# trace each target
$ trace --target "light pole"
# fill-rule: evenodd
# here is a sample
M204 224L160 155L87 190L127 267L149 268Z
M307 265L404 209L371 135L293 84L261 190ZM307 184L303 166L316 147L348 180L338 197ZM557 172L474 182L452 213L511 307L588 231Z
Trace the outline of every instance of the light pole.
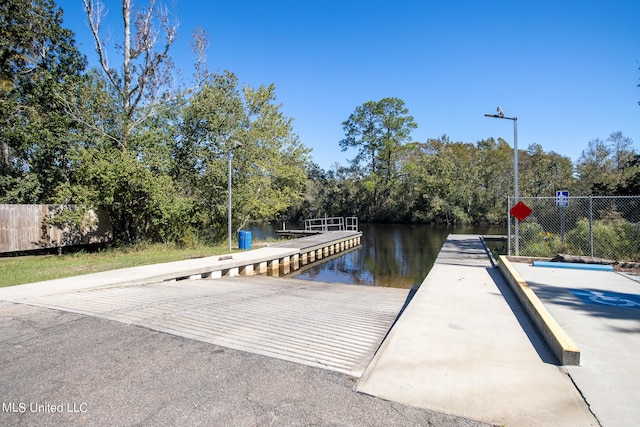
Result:
M504 113L499 105L497 108L497 114L492 115L490 114L485 114L485 117L496 118L503 119L512 120L514 124L514 188L515 204L517 204L519 200L518 181L518 156L517 133L517 117L505 117ZM515 255L519 257L519 233L518 220L516 220L515 225Z
M232 154L232 150L241 146L242 144L236 141L232 146L228 148L228 211L228 251L231 252L232 248L231 242L232 238L232 174L231 162Z

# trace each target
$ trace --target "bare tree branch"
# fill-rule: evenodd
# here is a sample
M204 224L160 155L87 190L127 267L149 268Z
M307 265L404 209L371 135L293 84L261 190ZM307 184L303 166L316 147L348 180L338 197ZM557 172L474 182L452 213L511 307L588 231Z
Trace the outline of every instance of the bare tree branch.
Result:
M66 113L75 121L81 124L87 128L112 141L117 144L122 143L118 138L110 133L103 127L99 125L99 123L93 120L88 120L78 113L83 110L78 110L78 105L71 102L66 97L62 96L58 93L54 93L55 97L60 101Z
M147 7L134 11L131 0L122 0L123 37L122 46L122 71L118 72L110 67L104 44L100 39L101 24L105 14L102 0L82 0L87 14L102 68L121 101L121 127L120 143L123 149L127 149L131 135L137 126L160 111L168 100L174 97L170 92L173 73L173 63L169 54L170 48L176 39L178 25L172 23L167 9L157 5L156 0L150 0Z
M100 65L109 79L114 88L119 89L118 78L117 72L113 69L110 68L106 51L99 35L102 21L106 14L104 4L99 0L83 0L83 5L88 18L89 24L94 40L96 47L96 51L99 56Z
M207 52L209 45L210 38L205 32L203 28L199 26L198 28L194 30L192 34L193 40L190 44L192 49L196 56L196 63L194 64L195 70L196 85L200 85L206 78L209 73L206 63L207 59Z

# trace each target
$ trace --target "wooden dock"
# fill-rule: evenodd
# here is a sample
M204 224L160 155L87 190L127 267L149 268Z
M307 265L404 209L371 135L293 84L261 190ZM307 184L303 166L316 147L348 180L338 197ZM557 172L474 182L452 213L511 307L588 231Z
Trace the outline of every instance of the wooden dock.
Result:
M298 251L298 262L293 269L296 270L305 265L354 247L360 245L362 232L354 231L329 231L309 236L271 245L270 248L274 248L293 249ZM290 264L295 264L296 255L290 257ZM287 275L290 271L285 268L282 273Z
M30 284L26 286L18 286L7 289L6 293L10 295L48 295L54 292L65 292L69 290L80 290L90 287L117 286L123 284L133 285L190 279L199 279L262 275L277 276L285 275L308 264L360 245L362 233L353 231L334 231L297 239L289 240L262 248L219 256L207 257L102 272Z
M276 230L276 234L279 236L290 237L303 237L315 235L323 233L322 231L318 231L312 230L313 231L299 229L293 230L288 230L284 229L282 230Z

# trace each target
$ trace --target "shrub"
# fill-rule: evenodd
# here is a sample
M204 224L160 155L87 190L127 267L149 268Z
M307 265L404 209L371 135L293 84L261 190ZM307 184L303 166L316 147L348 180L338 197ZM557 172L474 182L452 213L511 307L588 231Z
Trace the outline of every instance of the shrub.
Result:
M545 231L539 223L535 222L526 222L521 224L519 229L520 239L520 255L538 257L552 256L562 251L562 243L559 236Z

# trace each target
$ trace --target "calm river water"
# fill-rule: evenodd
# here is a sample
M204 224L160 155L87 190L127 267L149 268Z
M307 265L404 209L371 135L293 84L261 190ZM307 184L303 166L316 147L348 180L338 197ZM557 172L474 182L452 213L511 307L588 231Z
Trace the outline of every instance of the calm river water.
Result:
M290 276L298 279L362 285L408 288L422 283L433 264L447 236L451 233L492 234L507 234L504 229L470 228L444 228L422 225L371 224L360 224L359 230L363 232L360 246L349 251L341 253L332 258L326 258L318 263L306 266ZM255 239L275 236L276 224L259 223L250 228ZM296 227L286 226L291 229Z

